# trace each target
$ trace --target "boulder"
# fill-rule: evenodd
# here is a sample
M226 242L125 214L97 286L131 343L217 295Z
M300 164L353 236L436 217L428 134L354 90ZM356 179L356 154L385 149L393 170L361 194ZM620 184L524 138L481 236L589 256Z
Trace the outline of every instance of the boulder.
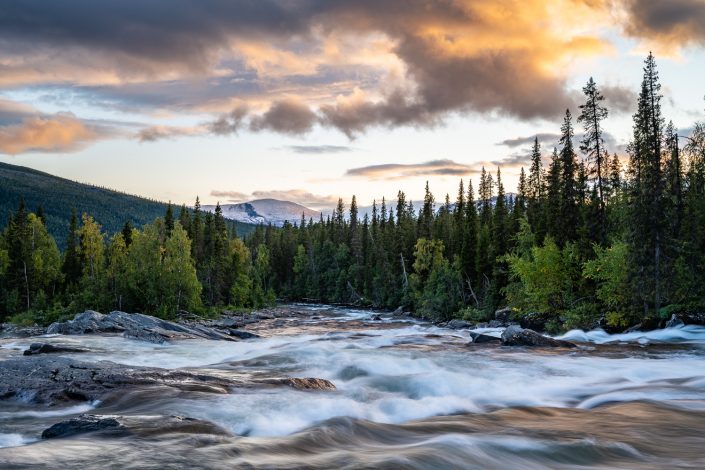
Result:
M465 320L453 319L446 323L445 326L447 328L456 330L461 329L472 328L473 324Z
M561 347L574 348L578 346L568 341L558 340L542 335L532 330L522 328L516 324L509 327L502 333L501 338L502 344L509 346L551 347Z
M497 337L485 334L470 331L472 332L469 333L472 340L472 343L476 344L491 343L497 343L501 342L501 339Z
M75 418L55 424L43 431L41 438L46 439L66 437L74 435L107 430L116 431L124 431L125 430L118 420L113 417L107 417L85 414L83 414Z
M543 313L537 312L532 312L527 314L523 315L519 318L519 323L522 328L529 329L536 331L543 331L547 322L550 318L549 315Z
M77 335L95 333L121 333L128 338L158 343L162 343L174 339L192 339L196 338L216 340L226 340L233 341L237 339L229 334L198 324L188 326L137 313L129 314L124 312L114 311L107 315L90 310L76 315L73 320L51 324L47 330L47 334Z
M20 326L9 323L0 323L0 338L24 338L46 334L46 328L37 326Z
M675 314L673 314L670 319L666 322L665 327L668 328L674 328L683 326L686 324Z
M27 356L39 354L56 353L73 353L86 352L86 349L75 348L45 343L32 343L28 349L23 352L23 355Z
M496 311L495 312L494 319L502 324L508 324L510 320L510 318L512 314L512 309L508 307L506 308L500 309Z
M705 313L678 313L672 315L668 322L666 323L666 327L669 327L685 325L705 325Z

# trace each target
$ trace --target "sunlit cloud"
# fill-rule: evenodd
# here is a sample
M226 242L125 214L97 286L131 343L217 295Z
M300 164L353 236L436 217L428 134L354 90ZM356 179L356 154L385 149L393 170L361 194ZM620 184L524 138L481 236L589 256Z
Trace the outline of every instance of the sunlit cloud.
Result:
M42 152L53 153L74 152L79 150L91 143L105 137L99 130L86 125L71 115L63 115L59 114L51 117L33 117L24 119L19 123L0 127L0 152L12 155L31 152Z
M362 177L370 179L398 179L429 176L462 176L472 174L479 170L474 166L458 163L452 160L443 159L414 164L403 164L395 163L372 165L350 169L345 172L346 176L358 177Z

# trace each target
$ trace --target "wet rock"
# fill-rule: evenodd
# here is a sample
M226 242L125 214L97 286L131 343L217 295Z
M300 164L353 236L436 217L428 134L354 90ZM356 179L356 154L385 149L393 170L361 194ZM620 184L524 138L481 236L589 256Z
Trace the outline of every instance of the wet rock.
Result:
M46 439L66 437L74 435L107 430L116 431L124 431L125 429L115 417L106 417L94 415L84 414L78 417L58 423L43 431L41 438Z
M379 315L375 315L370 319L373 321L382 321L382 317Z
M162 386L187 391L195 391L227 394L231 387L245 385L239 380L181 370L170 370L155 368L127 366L105 361L91 363L60 356L47 355L12 358L0 362L0 399L21 399L26 402L51 406L96 400L111 392L117 392L140 386Z
M24 338L46 334L46 328L38 326L20 326L9 323L0 323L0 337L5 338Z
M261 381L261 383L276 385L285 385L300 390L318 390L331 391L336 390L335 384L325 379L315 378L282 378L280 379L266 379Z
M573 348L578 346L568 341L558 340L542 335L532 330L522 328L516 325L512 325L505 330L501 336L501 340L504 345L511 346L551 347L562 347Z
M465 320L453 319L446 323L445 326L447 328L456 330L459 329L463 329L470 328L474 325L473 324Z
M131 416L83 414L77 417L57 423L44 431L41 437L46 439L67 437L79 434L90 433L99 433L103 435L118 436L130 434L142 437L153 437L166 434L203 434L225 436L231 436L229 432L212 423L198 419L174 415L170 416L153 415L147 416Z
M501 342L501 338L485 334L470 331L472 332L469 333L472 340L472 343L477 344L493 343L497 343Z
M496 311L495 312L494 319L498 322L505 325L509 323L511 315L512 315L512 309L508 307L506 308L500 309Z
M239 339L247 339L260 338L260 336L256 334L249 332L241 330L234 329L230 329L228 330L230 335L238 338Z
M486 327L491 328L498 328L507 326L507 324L498 320L490 320L486 325Z
M51 324L47 330L47 334L77 335L95 333L121 333L128 338L158 343L162 343L174 339L192 339L196 338L216 340L236 340L230 335L199 324L195 324L188 326L137 313L130 314L123 312L115 311L105 315L91 310L75 315L73 320Z
M670 319L666 322L665 327L668 328L674 328L683 326L686 324L675 314L673 314Z
M410 312L404 310L404 308L400 306L392 312L392 316L397 317L405 317L410 316Z
M684 325L705 325L705 313L676 313L678 314L673 314L671 318L666 324L667 328L669 324L677 326Z
M75 348L58 345L54 345L46 343L32 343L28 349L23 352L23 355L27 356L40 354L55 353L75 353L86 352L86 349Z

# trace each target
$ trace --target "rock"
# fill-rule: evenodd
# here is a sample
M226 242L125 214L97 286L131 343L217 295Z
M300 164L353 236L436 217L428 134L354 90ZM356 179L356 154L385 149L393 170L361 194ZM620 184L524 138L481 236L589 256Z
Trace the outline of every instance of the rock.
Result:
M516 325L512 325L505 330L501 336L501 340L504 345L511 346L563 347L572 348L577 347L576 345L568 341L558 340L542 335L532 330L522 328Z
M18 398L30 403L52 406L97 400L110 392L117 392L141 386L168 387L178 390L225 394L233 387L243 385L243 380L186 371L121 365L105 361L91 363L60 356L47 355L10 358L0 362L0 399L9 399Z
M472 332L469 333L472 340L472 343L476 344L491 343L497 342L497 343L501 342L501 339L497 337L485 334L470 331Z
M705 325L705 313L678 313L673 315L666 325L668 326L669 323L676 325L680 322L684 325Z
M537 312L532 312L527 314L523 315L519 318L519 323L522 328L529 329L536 331L543 331L547 322L550 318L549 316L543 313Z
M403 310L405 309L401 306L400 306L392 312L392 316L395 317L405 317L410 316L410 312Z
M86 349L75 348L45 343L32 343L28 349L24 351L23 355L27 356L39 354L56 353L71 353L86 352Z
M494 316L496 321L497 321L502 324L508 324L510 320L510 318L512 314L513 313L511 308L507 307L507 308L500 309L496 311Z
M94 415L84 414L78 417L58 423L43 431L41 437L44 439L58 438L98 431L102 431L109 429L112 431L124 431L124 428L116 418L112 417L103 417Z
M229 329L228 331L230 335L238 338L239 339L247 339L260 338L260 336L256 334L250 332L234 329Z
M195 324L188 326L137 313L130 314L123 312L115 311L105 315L91 310L75 315L73 320L51 324L47 330L48 334L76 335L94 333L121 333L128 338L158 343L162 343L174 339L192 339L196 338L216 340L224 340L235 341L233 336L199 324Z
M447 328L456 330L459 329L464 329L469 328L473 326L473 324L464 320L454 319L446 323L445 326Z
M382 321L382 317L379 315L375 315L370 319L373 321Z
M623 333L630 333L639 332L643 331L643 327L642 323L638 323L638 324L632 326L623 331Z
M38 326L20 326L9 323L0 323L0 337L5 338L24 338L46 334L46 328Z
M498 328L507 326L507 324L502 322L498 320L490 320L486 325L486 327L491 328Z
M229 432L210 422L182 416L167 416L153 415L147 416L133 415L127 416L83 414L77 417L57 423L44 431L41 437L46 439L68 437L74 435L86 433L94 433L107 434L112 437L130 434L142 437L154 437L159 435L180 433L192 435L197 434L203 434L225 436L231 436Z
M315 378L283 378L279 379L265 379L259 382L262 383L277 385L285 385L300 390L318 390L331 391L336 390L336 386L331 382L325 379Z
M686 324L675 314L673 314L669 320L665 325L666 328L674 328L683 326Z

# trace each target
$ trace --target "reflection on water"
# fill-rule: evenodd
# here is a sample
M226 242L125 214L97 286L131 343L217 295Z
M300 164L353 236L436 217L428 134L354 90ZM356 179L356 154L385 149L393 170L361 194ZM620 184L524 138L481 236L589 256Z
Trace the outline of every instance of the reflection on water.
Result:
M64 463L99 468L186 465L196 468L231 468L236 465L258 468L385 468L473 467L562 468L581 465L593 468L635 467L642 468L705 467L705 357L705 327L686 327L653 332L609 336L603 332L570 332L561 338L581 343L577 350L544 351L469 344L469 334L411 322L373 321L370 311L302 307L318 318L286 322L275 330L259 324L261 338L239 342L185 341L168 345L156 345L113 337L52 337L45 341L83 347L92 351L75 358L170 368L206 369L219 373L260 378L288 376L325 378L336 384L337 392L299 391L284 387L233 390L229 395L151 393L148 389L106 398L91 413L134 416L136 431L128 437L88 436L35 443L42 430L61 419L53 410L39 410L20 404L0 414L0 464L60 466ZM210 421L232 433L233 437L162 432L139 435L141 415L181 415ZM3 343L5 349L23 350L32 339ZM86 410L63 410L68 415Z

